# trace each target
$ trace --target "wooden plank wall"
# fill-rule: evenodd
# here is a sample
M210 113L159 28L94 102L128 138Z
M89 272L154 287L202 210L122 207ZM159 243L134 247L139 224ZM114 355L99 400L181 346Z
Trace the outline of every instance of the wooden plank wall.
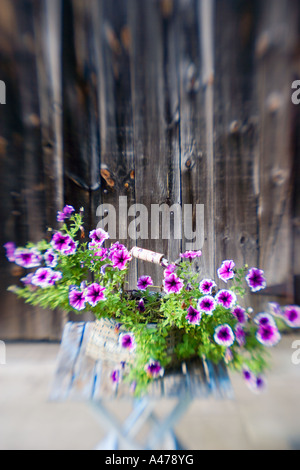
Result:
M197 267L203 276L214 276L222 259L235 259L239 265L245 262L265 269L270 289L256 299L257 308L262 308L268 300L275 299L283 303L299 300L299 157L299 110L291 101L291 84L299 75L299 4L292 0L51 0L0 0L0 78L7 84L7 104L0 107L0 190L2 226L0 245L11 239L21 246L29 239L35 241L43 236L48 226L55 226L55 212L66 203L85 208L86 234L99 223L98 205L111 205L117 209L117 232L114 238L131 248L134 244L164 253L173 261L186 246L187 239L175 239L173 226L170 240L139 238L141 227L132 212L127 221L136 232L129 239L122 215L134 205L144 204L149 210L149 237L151 233L151 204L193 205L191 228L196 229L196 205L204 204L204 237L203 256ZM5 290L21 272L8 264L1 249L0 272L2 307L0 313L0 339L59 339L66 317L60 312L50 313L26 306ZM153 276L156 286L161 282L162 269L134 262L129 278L130 287L134 287L137 277L144 272ZM120 196L124 207L118 211Z

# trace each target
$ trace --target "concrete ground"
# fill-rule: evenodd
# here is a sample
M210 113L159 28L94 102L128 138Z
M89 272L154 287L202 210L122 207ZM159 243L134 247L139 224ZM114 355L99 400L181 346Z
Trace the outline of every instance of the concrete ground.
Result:
M300 339L299 335L284 336L280 345L271 350L272 358L272 368L268 376L268 390L262 395L258 396L250 393L239 374L230 374L236 397L235 401L225 402L211 400L194 402L176 428L177 435L188 450L251 449L300 449L300 365L292 364L292 354L296 352L292 347L293 342ZM105 431L100 428L89 406L83 403L52 403L48 401L48 395L56 365L56 361L59 345L42 343L14 343L6 345L6 365L0 365L0 450L92 450L105 435ZM124 417L129 413L131 408L123 403L114 403L114 413L120 417ZM157 405L157 413L166 412L171 403L162 402Z

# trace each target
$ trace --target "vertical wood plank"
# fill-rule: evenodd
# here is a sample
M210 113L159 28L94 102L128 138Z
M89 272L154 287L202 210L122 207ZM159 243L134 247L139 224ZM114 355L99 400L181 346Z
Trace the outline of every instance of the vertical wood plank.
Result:
M142 2L131 0L129 4L130 20L130 27L132 35L132 95L134 115L134 141L136 176L135 190L136 194L136 203L145 206L148 212L148 227L143 227L146 232L143 239L138 239L138 245L144 248L163 253L172 260L177 259L181 248L180 239L171 243L168 239L151 239L151 204L166 204L166 209L174 204L180 204L180 159L178 139L177 113L178 101L177 92L175 50L176 46L175 37L176 32L173 13L165 17L159 2ZM160 286L162 278L162 270L158 267L138 263L138 273L151 275L155 285ZM137 226L139 232L141 227Z
M214 2L209 3L205 1L179 2L180 14L179 68L180 80L180 135L181 157L182 187L182 202L183 206L187 204L193 205L193 218L192 222L193 230L197 229L196 205L204 204L204 242L203 247L194 245L195 249L203 248L203 253L199 265L202 276L214 277L215 269L215 244L214 240L215 234L214 227L215 219L214 215L215 207L213 139L212 131L213 117L212 113L213 87L213 71L214 51L212 47L213 12Z
M45 194L46 190L44 161L40 157L42 153L42 135L39 97L36 91L38 87L38 79L36 53L37 53L34 32L34 11L35 3L31 0L23 0L11 6L4 4L3 6L10 22L3 30L5 35L4 44L11 49L6 59L14 69L14 83L8 78L9 86L13 85L16 98L12 98L11 104L12 120L8 122L11 126L9 145L13 147L17 143L17 152L12 157L12 163L17 174L17 180L13 177L7 183L8 185L17 183L16 190L11 192L19 208L13 211L19 220L18 233L11 233L10 239L20 245L24 245L29 241L36 242L45 236L47 224L45 207L46 203ZM12 305L1 317L3 336L9 338L43 339L56 338L60 336L60 317L53 313L25 305L20 301L9 300L13 294L7 294L8 303ZM24 274L23 270L13 267L14 272L20 277ZM11 47L6 44L9 36L11 41ZM8 287L7 280L4 285ZM13 176L8 172L9 177ZM11 106L7 102L7 107Z
M255 70L254 64L255 28L257 20L257 2L223 2L217 1L216 6L215 35L215 101L214 105L215 159L216 172L215 179L216 207L216 269L224 259L234 259L238 268L247 263L251 266L258 266L258 231L257 201L258 195L254 180L255 174L256 147L258 139L257 108L257 100L254 79Z
M281 294L287 298L292 298L293 284L291 267L292 245L291 218L292 157L291 146L291 85L293 78L291 57L297 45L298 33L298 5L291 1L283 2L276 0L272 2L265 0L261 5L260 19L258 29L256 53L257 84L260 124L259 155L259 205L258 209L260 250L259 255L260 264L265 267L270 286L276 286L283 285Z
M127 215L129 208L135 204L135 170L133 132L133 107L131 91L131 53L132 39L128 19L129 10L127 0L118 0L114 2L92 1L94 36L94 46L96 53L97 84L99 93L98 100L100 144L101 152L100 172L102 184L101 191L94 194L92 202L93 216L96 224L100 223L110 210L116 214L116 234L110 233L110 244L118 241L123 244L129 249L136 245L135 236L129 237L128 232L129 221ZM130 289L136 287L136 262L132 261L128 279ZM97 214L97 208L101 203L103 207L103 212ZM104 214L104 207L108 212Z

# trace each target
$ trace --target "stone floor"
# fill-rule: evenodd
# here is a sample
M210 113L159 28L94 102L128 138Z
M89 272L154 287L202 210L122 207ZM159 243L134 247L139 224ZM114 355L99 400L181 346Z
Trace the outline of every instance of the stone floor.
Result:
M176 432L186 449L194 450L199 449L243 449L300 449L300 365L292 364L293 342L300 339L299 335L284 336L282 343L271 351L272 368L268 376L268 389L263 395L257 396L250 392L239 375L231 374L232 381L236 397L235 401L225 402L211 400L194 402L186 414L177 426ZM89 406L83 403L52 403L48 401L49 390L56 365L56 359L59 345L42 343L12 343L6 345L6 365L0 365L0 450L92 450L105 435L105 431L100 428ZM125 417L130 411L130 404L114 403L114 411L120 417ZM157 415L165 413L172 403L164 402L157 404Z

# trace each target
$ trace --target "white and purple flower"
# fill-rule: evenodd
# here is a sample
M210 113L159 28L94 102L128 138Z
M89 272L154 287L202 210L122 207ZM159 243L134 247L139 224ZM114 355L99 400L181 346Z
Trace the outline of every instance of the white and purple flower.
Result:
M102 245L105 241L105 240L109 239L109 235L107 232L100 228L97 229L90 232L89 237L91 238L93 243L99 245L97 246L102 246Z
M164 285L164 289L167 294L176 293L180 293L184 286L182 280L174 273L169 276L165 278L163 283Z
M198 303L198 307L201 312L203 312L208 315L212 315L216 307L216 303L215 298L209 295L207 295L199 299Z
M267 284L264 275L264 271L261 270L256 268L251 268L248 272L248 273L245 279L252 292L256 292L261 290L265 288Z
M202 294L208 295L212 294L213 288L216 287L216 283L213 280L209 279L204 279L200 282L199 289Z
M58 272L53 271L51 268L39 268L33 276L31 280L31 284L38 287L45 288L53 286L56 282L62 278L62 274Z
M269 325L273 327L276 327L276 323L272 315L271 315L267 313L258 313L260 314L256 315L253 321L258 325L263 327Z
M233 260L225 260L220 267L217 272L218 272L218 277L222 280L227 283L229 279L230 280L234 278L235 272L234 273L235 264Z
M255 376L252 372L248 367L244 367L242 371L243 377L247 385L250 389L254 388L254 387L256 383L256 378Z
M20 279L22 283L26 286L32 285L32 280L35 274L34 273L30 273L24 277Z
M122 249L114 251L113 255L112 256L113 267L116 268L118 268L120 270L124 270L127 268L127 264L132 258L130 254L126 248L122 248Z
M64 254L69 250L70 250L70 243L72 240L70 236L68 235L63 234L60 232L58 232L53 235L52 239L51 244L54 250L60 252Z
M202 256L202 251L198 250L200 251L186 251L185 253L181 254L180 253L180 257L184 259L188 259L189 261L193 261L194 259L199 258Z
M144 300L142 299L140 299L138 304L137 308L140 313L144 313L146 309L145 306Z
M58 262L58 255L51 249L47 251L46 252L44 255L45 262L47 267L54 268L57 266Z
M167 277L168 277L175 272L176 268L176 265L174 264L172 264L168 266L164 271L164 278Z
M94 307L101 301L107 300L106 299L104 293L106 289L98 284L96 283L91 284L86 290L86 294L85 297L87 302L93 307Z
M222 346L231 347L235 340L235 338L234 334L231 328L228 324L224 324L222 325L221 325L215 329L214 339L216 343Z
M76 287L71 287L69 293L69 300L70 306L74 308L76 310L81 311L85 309L87 300L86 298L84 289L79 289Z
M119 339L119 343L123 349L127 349L128 351L133 352L136 348L136 344L134 336L132 333L121 333Z
M146 363L145 370L146 372L149 377L155 379L164 375L164 370L159 361L151 359L150 360L147 364Z
M189 323L195 325L199 325L202 317L201 312L191 306L190 306L187 311L186 319L188 322Z
M280 342L281 338L280 332L279 331L277 327L270 324L265 324L267 325L261 325L258 330L256 334L256 337L258 341L262 344L267 347L271 347L275 346Z
M243 376L248 388L254 393L260 393L264 391L266 387L266 382L265 378L261 375L257 375L257 376L247 368L243 368Z
M282 318L283 316L284 315L281 307L280 304L279 304L275 302L269 302L269 308L272 315L276 317Z
M293 306L286 306L283 311L283 318L287 325L292 328L300 328L300 307L295 305L291 305Z
M117 385L121 380L121 374L119 369L114 369L116 370L113 370L110 376L111 380L114 385Z
M15 256L16 246L13 242L9 242L5 244L4 247L6 251L6 256L9 262L15 262Z
M108 259L110 259L112 261L114 253L117 251L127 249L124 245L118 242L114 242L116 243L112 244L108 251Z
M70 218L71 216L75 211L74 207L69 205L65 206L62 212L58 212L57 217L57 221L60 222L64 222L65 220Z
M94 256L98 258L102 261L106 259L108 254L108 250L105 248L100 248L100 250L99 251L99 246L96 252L95 250Z
M146 291L148 288L149 287L153 285L153 281L151 277L149 276L141 276L138 281L137 284L137 288L142 291Z
M245 309L237 305L232 311L232 313L235 317L240 325L245 325L248 321L248 314L247 314Z
M246 334L241 325L239 324L237 324L234 331L237 343L241 347L245 346L246 342Z
M236 304L237 298L234 292L227 290L222 290L217 293L216 298L217 303L223 306L224 308L229 309L234 308L232 307Z
M35 249L34 248L30 249L24 249L20 248L15 251L14 257L15 255L15 263L20 266L27 269L28 269L41 266L42 257L39 252Z

